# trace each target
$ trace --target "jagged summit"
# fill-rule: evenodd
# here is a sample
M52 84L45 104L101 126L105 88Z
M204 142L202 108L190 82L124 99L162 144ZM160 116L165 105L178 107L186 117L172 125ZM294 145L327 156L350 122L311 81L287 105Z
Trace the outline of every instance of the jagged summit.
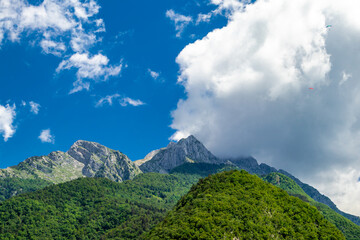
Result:
M170 171L170 170L187 162L201 162L217 164L222 163L222 161L211 153L203 144L192 135L191 134L188 138L182 139L176 143L172 142L165 148L159 151L150 159L146 161L138 162L140 169L144 172L155 172L166 173Z
M94 142L86 141L82 140L78 140L73 144L67 152L68 154L77 160L83 163L87 163L90 159L93 154L97 155L101 158L103 158L110 154L111 151L112 150L98 143Z
M59 183L69 181L81 177L105 177L118 182L125 180L131 179L141 172L141 171L126 155L118 151L113 150L95 142L81 140L77 140L70 148L67 152L55 151L46 156L42 156L30 157L16 166L0 170L0 177L17 177L25 179L38 178L54 183Z

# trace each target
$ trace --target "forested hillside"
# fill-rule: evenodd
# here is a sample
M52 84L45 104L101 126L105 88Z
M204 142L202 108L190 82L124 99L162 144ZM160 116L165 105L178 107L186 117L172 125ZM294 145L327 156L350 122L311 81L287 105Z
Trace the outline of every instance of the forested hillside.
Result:
M135 239L144 232L148 230L163 219L167 211L173 207L181 196L185 194L198 179L199 175L184 175L180 174L170 175L165 175L154 173L138 175L133 181L127 181L123 183L117 183L104 178L82 178L61 184L50 186L36 192L24 194L14 197L0 204L0 239L93 239L108 238Z
M348 219L338 213L326 205L322 203L317 202L307 195L303 189L293 180L289 177L280 173L270 173L270 174L262 176L262 179L286 191L289 195L297 197L313 206L317 208L320 213L325 217L325 219L332 223L345 235L346 239L351 240L356 240L360 239L360 227Z
M32 193L22 194L0 203L0 239L12 239L16 238L35 239L136 239L148 237L152 238L155 235L143 235L162 221L166 215L200 178L236 168L237 167L223 164L219 165L204 163L187 163L174 169L171 174L148 173L136 176L133 180L117 183L104 178L82 178L65 183L50 186ZM229 199L233 202L227 206L240 204L230 197L240 193L248 197L253 195L261 199L262 191L268 188L263 185L271 186L251 174L245 174L247 180L242 179L239 183L225 184L229 176L225 172L215 176L216 181L211 180L211 188L196 187L198 196L207 195L203 198L197 199L195 204L206 205L209 211L222 211L225 215L220 217L227 217L227 209L222 209L222 205L214 205L222 196L224 200ZM321 214L343 232L347 239L360 239L360 227L335 212L325 205L314 201L290 178L277 172L261 176L266 181L285 190L291 195L295 196L306 205L311 204L317 208L316 214ZM2 179L4 185L10 190L11 186L29 191L37 190L33 187L45 187L49 182L39 182L35 180L13 179ZM246 212L250 209L246 207L231 212L234 216L238 214L247 216L242 222L258 222L266 225L272 222L266 214L262 217ZM276 209L268 213L276 216L282 212L277 208L287 207L278 203L271 198L265 198L265 203L269 204L268 209ZM287 194L279 194L270 187L270 192L275 193L282 197ZM10 191L2 189L2 193L9 195ZM232 219L228 218L230 224L237 223ZM312 209L310 213L307 207L305 213L313 214ZM200 185L209 180L200 180ZM248 219L252 215L254 219ZM255 227L253 231L259 231ZM204 190L203 194L198 191ZM230 186L235 189L226 188ZM213 200L209 199L215 196Z
M313 207L298 198L290 196L284 191L268 183L264 182L259 178L244 171L238 171L234 170L217 174L201 180L179 201L173 211L169 212L165 220L158 225L147 235L145 239L335 239L346 239L343 235L334 225L329 222Z

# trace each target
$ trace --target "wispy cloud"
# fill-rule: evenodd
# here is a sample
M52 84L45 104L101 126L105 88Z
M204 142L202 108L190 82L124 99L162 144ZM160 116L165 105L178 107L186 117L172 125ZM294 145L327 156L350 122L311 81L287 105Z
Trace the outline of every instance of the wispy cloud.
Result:
M42 141L40 142L47 143L55 143L55 137L51 134L50 129L44 129L46 130L42 130L38 138Z
M76 53L68 59L61 62L55 72L59 72L65 69L77 68L76 76L78 81L74 82L74 88L69 93L74 93L86 89L88 90L90 85L89 79L97 81L105 81L111 76L115 76L119 75L122 68L122 64L117 65L113 66L108 64L110 60L105 56L99 53L99 54L90 57L88 53Z
M140 100L130 99L132 98L126 97L124 99L123 97L120 101L120 105L123 106L131 105L134 106L140 106L146 104Z
M168 10L167 9L166 15L168 18L174 22L176 31L177 31L176 36L176 37L180 38L182 33L187 25L194 20L192 18L191 16L180 15L182 14L177 13L172 9Z
M249 0L210 0L209 3L218 6L213 10L205 14L203 13L198 14L196 21L196 25L197 25L203 22L210 22L213 17L217 15L224 15L231 19L233 15L234 12L244 11L246 5L252 2Z
M38 114L40 109L41 105L35 102L31 101L29 103L30 107L30 111L36 115Z
M100 107L107 103L107 104L111 106L113 104L113 100L121 97L120 96L119 94L112 94L114 95L109 95L100 99L96 104L95 107Z
M121 95L116 93L117 94L109 95L108 95L98 100L96 104L95 103L95 107L101 107L107 104L111 106L112 106L115 99L118 99L118 103L122 106L124 107L129 105L134 106L140 106L146 104L142 101L137 99L133 99L128 97L121 97Z
M13 126L13 122L15 118L16 114L16 110L15 112L16 106L14 105L11 106L11 105L8 104L4 106L2 105L0 105L0 133L1 133L3 137L5 142L10 138L12 137L15 132L15 127Z

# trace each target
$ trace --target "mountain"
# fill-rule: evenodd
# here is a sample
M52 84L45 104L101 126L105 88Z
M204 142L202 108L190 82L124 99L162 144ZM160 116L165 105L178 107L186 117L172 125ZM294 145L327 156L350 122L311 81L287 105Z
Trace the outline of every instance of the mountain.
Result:
M300 180L283 170L278 170L263 163L258 164L257 160L252 157L245 157L221 159L215 156L199 141L193 135L183 139L176 143L171 142L167 147L152 151L144 159L133 162L123 153L108 148L98 143L79 140L73 144L67 152L55 151L46 156L32 157L17 165L6 169L0 169L0 202L21 193L37 190L49 185L69 181L81 177L105 177L111 180L119 182L133 178L142 172L147 172L172 173L176 172L189 173L196 173L206 177L209 172L207 164L216 164L221 167L210 167L212 170L211 174L226 170L237 168L246 170L250 173L262 176L275 172L284 174L294 180L303 190L309 197L321 203L325 204L338 213L360 226L360 218L340 211L330 199L320 193L314 188L307 184L301 182ZM202 163L206 165L192 165L191 163Z
M265 175L272 173L280 173L285 175L289 177L296 182L297 185L301 187L304 192L310 197L316 201L324 204L328 206L336 212L350 220L356 224L360 226L360 217L345 213L338 209L336 205L326 196L322 194L316 189L308 184L304 183L297 178L292 175L284 170L280 169L278 170L263 163L259 164L253 157L238 157L240 158L224 159L222 161L229 161L239 168L248 171L249 173L256 174L260 176Z
M140 162L139 167L143 172L151 172L168 173L174 168L183 164L187 162L194 163L198 163L202 162L207 163L213 163L217 164L222 163L222 160L216 157L199 141L195 137L191 135L185 139L182 139L176 143L172 142L165 148L159 150L159 151L146 161Z
M150 160L158 153L162 150L166 149L165 148L161 148L161 149L154 150L147 154L144 158L145 159L140 159L133 162L138 166L139 166Z
M244 171L233 170L212 175L199 181L176 205L174 209L167 214L166 218L146 235L144 239L346 239L343 235L334 225L329 222L313 207L298 198L290 196L283 190L263 181L259 178Z
M171 142L167 147L150 152L144 159L135 161L135 164L144 172L151 172L168 173L185 163L202 163L223 164L232 165L240 169L244 169L250 173L259 175L260 176L269 174L273 172L278 172L288 176L294 180L303 190L305 193L313 199L328 206L335 211L360 226L360 218L343 212L337 208L335 204L327 197L311 186L302 182L290 174L283 170L279 170L264 163L258 164L257 160L251 156L234 158L219 158L215 156L199 141L192 135L185 139L181 139L178 143Z
M26 238L45 239L57 239L61 238L68 239L72 237L79 239L141 239L142 233L149 231L157 224L161 222L169 211L173 208L176 203L201 177L236 168L235 165L199 163L186 163L173 169L171 174L147 173L138 175L132 180L119 183L103 178L81 178L64 183L53 185L32 193L23 194L12 198L0 204L0 239ZM359 239L360 233L360 227L338 214L328 207L313 200L290 178L279 173L273 173L263 176L264 180L313 205L320 211L325 218L341 230L347 239L352 240ZM28 181L34 181L37 179L18 179ZM19 184L26 186L27 182Z
M345 236L347 240L360 240L360 227L328 206L313 199L307 194L305 192L294 180L286 175L276 172L274 172L267 175L262 176L263 180L272 184L286 191L289 195L297 197L313 206L317 208L317 209L325 218L327 220L335 225Z
M304 201L317 208L325 218L327 220L335 225L345 236L347 240L360 240L360 227L345 217L341 215L326 205L318 202L311 198L294 180L287 176L278 172L272 172L265 175L260 175L261 179L274 185L286 191L289 195L294 196ZM203 177L221 172L230 170L239 169L239 168L233 165L220 164L194 163L186 163L173 169L171 173L193 174L197 174ZM253 171L256 170L255 166L256 166L253 158L249 158L249 162L244 161L243 164L251 166Z
M132 179L142 171L124 154L106 147L98 143L79 140L73 144L67 152L55 151L46 156L40 156L30 157L16 166L0 169L0 200L5 199L23 192L35 190L47 185L60 183L72 180L81 177L105 177L111 180L118 182L125 180Z
M149 230L162 221L166 214L200 177L196 175L147 173L136 176L132 181L116 182L103 178L81 178L64 183L52 185L38 191L19 195L0 203L0 239L138 239L142 233Z
M283 174L289 177L295 181L305 192L307 194L313 199L318 202L322 203L328 206L336 212L345 217L353 222L358 225L360 225L360 217L349 214L342 211L338 209L336 205L326 196L320 193L318 190L311 186L307 184L302 182L298 179L289 173L285 171L280 169L278 172Z
M104 177L117 182L120 182L124 180L132 179L141 172L139 168L124 154L118 151L113 150L104 146L94 142L82 141L81 140L74 143L68 151L67 154L71 156L75 160L83 164L81 172L84 177Z

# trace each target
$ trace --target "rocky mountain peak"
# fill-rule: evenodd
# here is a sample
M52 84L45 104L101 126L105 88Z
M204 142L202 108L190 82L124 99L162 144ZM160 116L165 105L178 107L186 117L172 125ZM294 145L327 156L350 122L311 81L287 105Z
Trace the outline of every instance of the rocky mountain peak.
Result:
M201 145L201 143L195 136L191 135L186 138L180 139L178 143L182 143L189 144L200 143Z
M145 172L156 172L165 173L170 171L170 170L187 162L193 162L216 163L222 163L222 161L216 157L198 140L192 135L177 142L171 142L166 148L162 149L153 156L151 160L139 162L140 169Z
M74 143L67 152L55 151L46 156L39 156L31 157L20 163L16 166L5 169L0 169L0 177L38 178L54 183L59 183L82 177L105 177L118 182L134 178L138 174L142 171L124 154L106 147L98 143L89 141L79 140Z
M90 160L93 155L95 155L101 158L105 157L109 154L111 150L108 148L98 143L94 142L86 141L82 140L78 140L73 144L67 152L70 156L79 161L85 164L89 163Z

